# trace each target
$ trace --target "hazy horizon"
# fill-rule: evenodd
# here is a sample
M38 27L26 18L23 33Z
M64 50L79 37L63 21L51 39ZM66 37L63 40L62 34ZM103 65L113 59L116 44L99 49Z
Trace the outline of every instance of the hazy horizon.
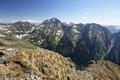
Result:
M55 17L59 19L64 22L71 23L69 22L78 23L96 23L104 25L120 25L119 20L120 22L120 15L119 17L120 12L119 7L120 9L120 4L119 6L120 1L118 0L83 0L0 0L0 22L9 23L19 21L27 21L31 22L40 23L45 20L50 18Z

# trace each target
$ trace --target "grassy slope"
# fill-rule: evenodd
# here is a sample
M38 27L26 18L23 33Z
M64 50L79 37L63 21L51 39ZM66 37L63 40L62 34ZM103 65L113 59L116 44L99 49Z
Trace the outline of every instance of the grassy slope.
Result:
M120 80L120 67L117 65L108 61L100 61L95 64L90 65L89 67L82 71L78 70L75 70L75 68L73 64L68 60L62 56L57 53L55 53L51 51L43 49L17 49L17 54L10 55L6 55L4 59L4 63L2 64L0 64L0 78L4 79L8 78L10 80L19 80L21 79L26 80L24 79L33 80L68 80Z
M7 36L5 37L0 37L0 47L13 48L36 48L36 47L27 41L21 39L17 39L16 37L11 36Z
M58 54L51 51L50 51L43 49L20 49L16 52L18 52L18 54L6 56L5 59L5 64L1 64L0 67L4 70L0 70L0 78L7 78L12 80L13 79L16 80L16 79L19 80L21 79L26 80L26 79L29 80L80 80L80 75L76 75L78 74L74 71L76 70L72 68L72 63L70 62L62 56ZM38 79L34 79L35 76ZM13 78L11 79L11 76ZM31 75L29 75L30 73ZM32 75L32 77L30 76ZM31 78L33 77L33 79Z

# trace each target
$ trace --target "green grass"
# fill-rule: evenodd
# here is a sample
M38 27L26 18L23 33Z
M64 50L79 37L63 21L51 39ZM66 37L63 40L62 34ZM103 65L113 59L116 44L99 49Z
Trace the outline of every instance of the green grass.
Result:
M0 47L13 48L35 48L37 47L33 45L29 42L25 40L16 38L17 37L11 36L8 36L4 37L0 37Z

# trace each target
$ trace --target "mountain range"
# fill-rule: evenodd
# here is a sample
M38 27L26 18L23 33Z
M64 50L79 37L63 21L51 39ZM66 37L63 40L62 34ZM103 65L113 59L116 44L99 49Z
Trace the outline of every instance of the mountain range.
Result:
M20 39L24 40L38 47L46 49L57 52L61 55L65 57L69 57L76 65L84 66L87 65L92 62L95 61L106 59L119 64L120 59L119 61L120 51L119 52L120 45L119 47L120 41L119 43L120 35L119 37L120 32L118 31L110 31L110 27L103 26L95 23L81 24L83 23L77 24L73 24L75 23L70 24L66 24L62 22L56 18L53 18L46 20L41 23L37 25L33 23L26 22L22 22L20 21L15 23L7 24L0 24L1 37L5 37L5 35L13 36Z
M119 29L114 28L117 26L105 26L96 23L92 23L82 24L83 23L76 24L72 23L68 24L62 22L58 19L56 18L52 18L47 20L46 20L39 24L32 23L28 22L24 22L20 21L13 23L6 24L0 23L0 80L54 80L120 80L120 33Z

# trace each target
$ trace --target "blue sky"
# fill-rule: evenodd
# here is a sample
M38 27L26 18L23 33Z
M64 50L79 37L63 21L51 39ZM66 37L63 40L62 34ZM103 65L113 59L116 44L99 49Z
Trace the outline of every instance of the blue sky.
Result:
M120 25L120 0L0 0L0 22L16 22L14 21L22 20L34 22L40 22L44 20L49 18L56 17L61 20L66 22L83 23L93 23L91 22L102 24L107 24Z

